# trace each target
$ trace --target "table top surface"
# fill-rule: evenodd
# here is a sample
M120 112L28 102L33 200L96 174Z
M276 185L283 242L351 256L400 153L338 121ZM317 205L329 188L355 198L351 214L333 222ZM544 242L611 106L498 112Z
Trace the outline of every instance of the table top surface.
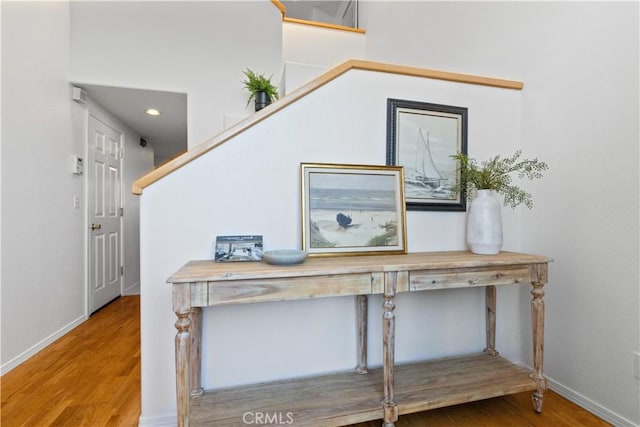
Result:
M168 283L179 283L225 281L272 278L300 277L309 276L404 271L489 267L493 266L541 264L551 262L551 258L545 256L508 252L503 251L495 255L479 255L466 251L449 251L447 252L427 252L390 255L380 255L309 257L303 263L295 265L270 265L263 262L216 262L212 260L201 260L191 261L186 264L167 280Z

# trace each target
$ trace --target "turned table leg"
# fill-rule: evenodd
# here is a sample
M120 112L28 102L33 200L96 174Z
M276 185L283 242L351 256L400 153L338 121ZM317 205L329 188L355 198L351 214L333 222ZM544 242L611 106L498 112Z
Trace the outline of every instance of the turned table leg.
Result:
M358 338L358 361L357 372L361 374L368 374L367 359L367 329L368 303L368 299L367 295L358 295L356 303L357 305L357 316Z
M203 389L201 385L201 350L202 328L202 307L193 307L191 310L191 342L190 365L190 382L191 386L190 395L194 398L201 397L203 394Z
M383 402L384 414L384 418L383 427L393 427L398 418L398 411L396 403L394 401L394 363L395 341L395 316L394 312L395 306L395 297L397 290L398 272L388 272L385 278L385 289L383 307L383 364L384 398Z
M189 284L174 284L173 289L173 302L174 310L178 319L175 324L177 331L175 339L176 379L177 417L177 423L178 427L184 427L189 425L190 374L191 340L191 316Z
M496 313L496 286L486 286L485 291L486 313L486 347L485 352L491 355L495 356L499 354L495 348Z
M544 303L543 298L544 294L543 287L547 280L547 264L537 264L531 266L532 288L531 293L533 297L531 303L532 329L533 345L533 372L530 377L535 380L537 384L537 389L533 392L532 400L535 411L539 413L542 411L544 400L544 393L547 387L547 381L543 374L544 329Z
M191 339L189 330L191 325L189 309L183 311L175 311L178 319L175 325L177 332L175 339L176 377L177 406L178 418L178 426L187 426L189 417L190 379L189 371L190 365L190 355Z

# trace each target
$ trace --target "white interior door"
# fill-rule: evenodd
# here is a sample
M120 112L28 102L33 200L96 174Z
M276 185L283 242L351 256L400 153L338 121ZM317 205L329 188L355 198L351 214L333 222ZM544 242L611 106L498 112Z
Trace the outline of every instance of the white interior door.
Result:
M89 138L87 170L88 176L89 247L88 253L89 294L91 313L121 295L122 286L121 255L121 177L122 135L98 119L89 115Z

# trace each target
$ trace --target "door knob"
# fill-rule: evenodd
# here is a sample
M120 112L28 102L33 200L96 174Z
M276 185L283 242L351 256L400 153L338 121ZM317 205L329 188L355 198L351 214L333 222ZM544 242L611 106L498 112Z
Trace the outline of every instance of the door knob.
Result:
M91 224L90 228L93 230L101 229L101 224L97 224L93 223L95 224Z

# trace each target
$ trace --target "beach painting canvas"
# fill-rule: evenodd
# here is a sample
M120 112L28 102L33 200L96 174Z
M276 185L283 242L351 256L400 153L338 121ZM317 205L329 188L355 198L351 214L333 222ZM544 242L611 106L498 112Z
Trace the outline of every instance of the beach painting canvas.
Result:
M406 253L405 207L403 181L403 168L395 166L383 166L303 163L301 167L302 175L302 220L303 248L311 255L340 255L394 253Z

